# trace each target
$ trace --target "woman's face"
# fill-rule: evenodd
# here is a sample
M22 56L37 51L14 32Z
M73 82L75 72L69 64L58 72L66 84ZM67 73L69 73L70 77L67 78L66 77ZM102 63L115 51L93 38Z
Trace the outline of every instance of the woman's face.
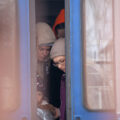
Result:
M49 46L42 46L37 48L37 52L38 60L42 62L44 62L48 60L51 47Z
M54 58L53 59L54 65L64 72L65 72L65 56L58 56Z

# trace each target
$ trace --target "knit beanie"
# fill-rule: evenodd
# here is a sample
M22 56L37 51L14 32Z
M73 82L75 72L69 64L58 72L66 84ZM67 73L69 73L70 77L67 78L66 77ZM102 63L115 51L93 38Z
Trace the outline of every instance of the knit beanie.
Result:
M56 41L53 45L50 53L50 58L53 59L54 57L61 56L65 56L65 39L64 38L60 38L57 40Z
M48 24L42 22L38 22L40 23L37 23L36 28L37 43L37 45L43 45L50 46L54 43L55 39L56 39L52 29Z
M57 17L53 26L53 30L56 35L55 27L60 24L63 23L65 23L65 9L62 9Z

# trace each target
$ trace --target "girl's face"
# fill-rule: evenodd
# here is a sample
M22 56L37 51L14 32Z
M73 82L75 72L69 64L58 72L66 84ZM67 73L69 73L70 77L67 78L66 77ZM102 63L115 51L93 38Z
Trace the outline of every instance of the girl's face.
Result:
M38 91L37 92L37 102L42 103L43 97L44 97L42 92Z
M65 72L65 56L58 56L54 58L53 59L54 65L64 72Z
M65 36L65 29L57 29L57 38L64 38Z

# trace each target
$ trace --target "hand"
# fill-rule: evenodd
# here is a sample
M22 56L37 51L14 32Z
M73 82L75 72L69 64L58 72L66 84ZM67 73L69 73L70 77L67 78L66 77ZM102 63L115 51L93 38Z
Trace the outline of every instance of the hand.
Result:
M38 104L38 107L45 110L49 110L53 115L54 117L56 113L56 109L53 105L49 104L46 104L44 105Z
M38 104L38 107L45 110L49 110L51 112L55 119L59 117L60 117L60 110L52 105L51 104L47 104L43 105Z
M54 116L55 119L60 117L60 109L59 108L55 108L56 114Z

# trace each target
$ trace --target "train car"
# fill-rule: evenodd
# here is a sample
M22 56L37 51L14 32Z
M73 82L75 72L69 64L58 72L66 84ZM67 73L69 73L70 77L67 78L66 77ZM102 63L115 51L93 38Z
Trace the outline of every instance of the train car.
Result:
M43 21L47 23L52 27L54 23L54 21L60 10L60 9L65 8L65 25L66 57L66 112L67 120L120 120L120 97L119 93L120 89L120 67L119 46L120 42L119 38L120 24L120 13L119 15L120 7L120 0L0 0L0 68L0 120L38 120L36 112L37 108L36 95L36 64L37 60L36 55L36 22Z

